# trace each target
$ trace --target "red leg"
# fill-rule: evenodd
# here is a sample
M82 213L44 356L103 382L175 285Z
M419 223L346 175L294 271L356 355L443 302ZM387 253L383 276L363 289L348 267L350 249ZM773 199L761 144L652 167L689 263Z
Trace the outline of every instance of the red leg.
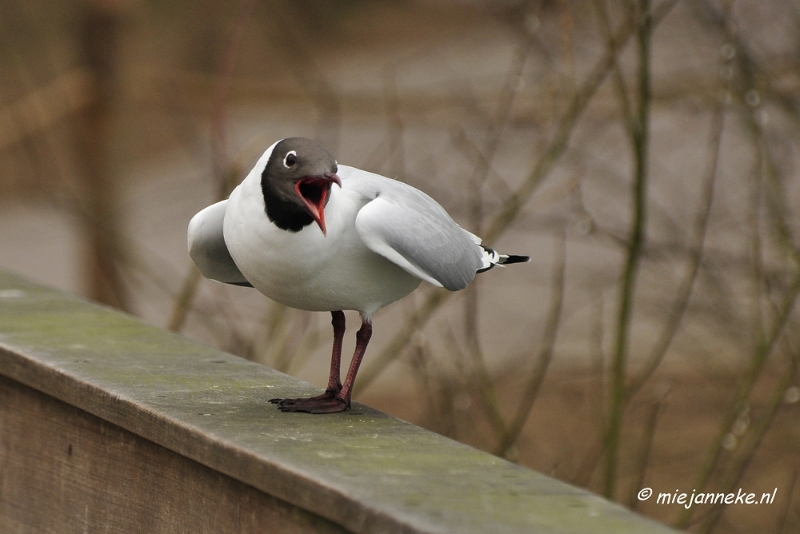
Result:
M345 323L345 316L343 311L335 311L330 313L332 314L332 324L334 332L334 339L329 380L328 386L326 392L332 392L334 397L342 388L340 378L341 355L343 340L346 328Z
M282 406L287 406L301 401L310 400L321 400L334 398L342 388L340 378L341 356L343 340L346 328L345 323L345 316L343 311L332 311L332 322L334 333L334 338L329 379L328 385L326 391L321 395L305 399L304 398L270 399L270 402Z
M323 398L301 399L296 402L290 403L279 402L279 408L283 411L295 411L319 414L340 412L349 409L354 381L372 334L372 324L367 320L363 320L362 326L357 333L355 351L344 383L338 393L333 398Z
M357 333L355 351L343 386L337 395L338 398L346 402L348 409L350 405L352 391L355 379L372 334L372 323L363 319L362 326Z

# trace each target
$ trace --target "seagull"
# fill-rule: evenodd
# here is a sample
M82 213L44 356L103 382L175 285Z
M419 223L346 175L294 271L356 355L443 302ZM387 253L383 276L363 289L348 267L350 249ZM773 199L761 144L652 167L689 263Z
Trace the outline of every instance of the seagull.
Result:
M188 227L189 255L203 276L214 281L255 288L274 301L295 309L331 312L334 338L329 379L325 393L309 398L270 399L282 412L333 413L349 410L355 378L372 334L372 317L378 310L414 291L422 281L453 291L464 289L478 273L499 265L531 261L528 256L504 255L482 245L480 238L461 228L433 198L406 183L352 167L340 165L323 146L307 138L293 137L280 140L268 148L229 198L203 209L192 218ZM356 348L343 384L340 379L341 352L345 328L344 310L359 311L362 323L356 335Z

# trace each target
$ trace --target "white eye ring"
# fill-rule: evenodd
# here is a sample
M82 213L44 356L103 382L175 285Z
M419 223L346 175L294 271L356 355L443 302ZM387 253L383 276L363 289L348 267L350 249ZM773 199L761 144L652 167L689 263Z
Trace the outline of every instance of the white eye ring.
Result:
M297 160L297 156L296 151L292 150L287 153L283 161L283 163L286 168L289 168L296 164Z

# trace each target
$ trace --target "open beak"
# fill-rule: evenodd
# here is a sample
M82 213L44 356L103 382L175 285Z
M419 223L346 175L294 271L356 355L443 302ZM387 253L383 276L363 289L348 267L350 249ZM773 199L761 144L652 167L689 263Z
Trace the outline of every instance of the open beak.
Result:
M301 178L295 185L295 190L302 200L306 207L309 213L317 223L322 231L323 235L327 235L326 230L324 210L330 195L330 191L333 183L341 187L341 179L334 173L327 172L320 176L309 176Z

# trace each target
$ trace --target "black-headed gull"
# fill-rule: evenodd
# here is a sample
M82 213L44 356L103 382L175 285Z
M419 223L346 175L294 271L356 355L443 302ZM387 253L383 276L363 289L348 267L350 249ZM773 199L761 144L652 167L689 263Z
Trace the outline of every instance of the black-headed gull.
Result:
M189 255L205 277L220 282L254 287L268 297L287 306L305 310L331 312L334 337L330 376L326 392L316 397L297 399L272 399L282 411L332 413L349 409L354 381L372 332L372 316L381 308L411 293L423 280L452 291L464 289L478 273L497 265L529 261L527 256L503 255L480 245L480 239L459 227L441 206L428 195L404 183L352 167L340 165L325 148L306 138L285 138L269 147L240 185L236 187L228 199L207 207L194 216L188 227ZM362 320L352 361L343 385L340 379L341 348L346 325L343 310L358 310Z

